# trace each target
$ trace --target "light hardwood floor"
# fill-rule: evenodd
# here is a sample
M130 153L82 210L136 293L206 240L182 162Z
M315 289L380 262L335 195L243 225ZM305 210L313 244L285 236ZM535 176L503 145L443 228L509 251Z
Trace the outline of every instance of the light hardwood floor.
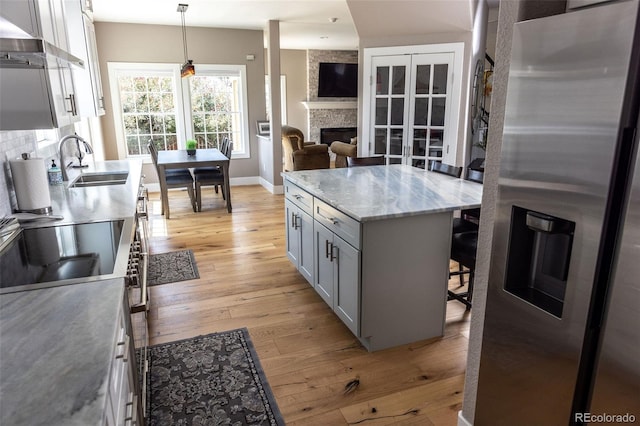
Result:
M459 302L448 302L445 336L373 353L368 353L288 260L285 253L284 196L271 194L260 186L232 187L233 214L227 214L221 195L214 193L212 188L203 188L203 208L201 213L191 212L186 191L170 191L171 220L166 220L160 214L160 198L158 193L150 193L150 253L159 253L188 248L194 251L200 275L199 279L151 287L150 333L152 345L214 332L247 327L268 380L287 425L341 425L350 424L457 425L457 412L461 409L470 315ZM345 394L345 385L357 377L361 383L355 391Z

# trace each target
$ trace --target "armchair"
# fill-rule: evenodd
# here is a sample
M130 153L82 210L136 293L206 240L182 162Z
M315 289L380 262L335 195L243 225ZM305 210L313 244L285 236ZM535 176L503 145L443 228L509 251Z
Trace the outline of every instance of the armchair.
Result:
M335 165L336 168L347 167L347 157L357 157L357 137L353 137L350 144L344 142L338 141L334 141L330 146L331 151L336 154Z
M330 160L328 150L328 146L323 144L318 145L313 142L304 142L304 135L299 129L286 125L282 127L282 139L284 162L284 170L287 171L317 169L330 167Z

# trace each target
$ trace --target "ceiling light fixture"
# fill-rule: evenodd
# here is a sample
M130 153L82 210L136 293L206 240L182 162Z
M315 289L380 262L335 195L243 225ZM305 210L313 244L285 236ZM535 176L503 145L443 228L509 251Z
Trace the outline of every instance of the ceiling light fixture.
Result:
M177 11L181 13L181 20L182 32L184 51L185 62L181 68L181 77L187 77L195 75L195 68L192 60L188 59L187 43L186 30L185 17L185 13L188 8L188 4L178 4Z

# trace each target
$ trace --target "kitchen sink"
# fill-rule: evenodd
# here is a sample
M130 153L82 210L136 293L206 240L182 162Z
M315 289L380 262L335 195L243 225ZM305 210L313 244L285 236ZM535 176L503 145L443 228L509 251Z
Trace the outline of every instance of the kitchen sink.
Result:
M127 180L128 172L116 172L94 173L84 173L79 176L69 185L70 188L79 187L99 186L124 184Z

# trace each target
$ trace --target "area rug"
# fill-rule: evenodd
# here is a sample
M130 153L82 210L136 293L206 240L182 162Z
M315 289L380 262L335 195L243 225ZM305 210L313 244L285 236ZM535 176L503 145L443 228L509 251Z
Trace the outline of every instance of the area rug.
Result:
M285 425L260 364L246 328L242 328L149 347L150 390L149 399L149 425Z
M149 256L148 273L147 281L150 286L163 284L200 278L192 249L158 254L153 254Z

